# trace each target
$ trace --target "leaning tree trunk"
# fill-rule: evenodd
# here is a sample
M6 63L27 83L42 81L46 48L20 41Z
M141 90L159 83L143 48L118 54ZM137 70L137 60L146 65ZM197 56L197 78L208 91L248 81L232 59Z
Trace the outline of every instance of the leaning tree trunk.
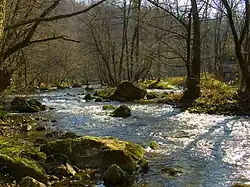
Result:
M2 69L1 65L2 65L3 58L2 55L0 55L0 93L2 93L10 84L11 76L5 71L7 70ZM6 0L0 0L0 48L2 48L4 37L4 24L5 18L6 4ZM0 53L1 54L2 54L1 52Z
M193 57L191 69L190 76L187 77L187 90L184 95L185 99L190 100L194 100L199 97L200 93L200 71L201 55L201 51L200 46L201 48L200 31L200 26L199 11L198 9L196 0L193 0L191 1L192 5L193 25L193 47L192 49Z

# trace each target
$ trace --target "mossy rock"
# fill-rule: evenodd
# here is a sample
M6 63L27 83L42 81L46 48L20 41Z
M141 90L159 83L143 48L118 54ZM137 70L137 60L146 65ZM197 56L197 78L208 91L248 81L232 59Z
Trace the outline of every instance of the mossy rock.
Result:
M79 137L81 138L72 139L58 140L50 142L46 146L41 147L41 151L46 153L47 155L51 155L57 153L66 155L72 163L79 167L86 168L102 169L106 170L111 164L116 164L120 167L125 171L132 174L135 170L137 164L143 157L144 153L144 149L139 145L129 142L121 141L110 137L106 138L88 137Z
M45 107L38 101L34 99L26 100L25 98L21 97L17 97L13 99L11 103L11 110L23 113L29 113L38 112L42 110L44 110L47 108Z
M110 97L110 99L114 100L123 101L132 101L139 100L144 98L147 92L146 90L139 87L135 85L129 81L125 81L118 85L116 89Z
M104 110L113 110L117 108L117 107L110 104L109 105L105 105L101 108Z
M146 95L147 99L155 99L160 97L160 94L154 92L151 92L147 93L147 97Z
M128 184L129 182L129 177L127 173L121 169L118 165L114 164L113 165L112 164L104 174L103 179L105 185L121 185Z
M130 116L131 116L131 111L126 105L122 105L120 106L114 110L111 114L112 117L121 117L126 118Z
M24 177L29 176L34 178L39 181L43 182L47 182L47 177L46 173L43 168L39 163L43 163L46 159L46 155L43 153L38 151L38 149L34 147L32 142L25 140L20 137L15 136L10 138L5 137L1 137L0 140L0 168L4 168L6 169L2 172L9 173L10 173L13 178L18 181L19 181Z
M26 178L23 178L21 182L19 184L20 187L46 187L46 185L40 182L33 178L29 177L24 177Z
M90 94L86 94L84 98L86 100L93 100L95 98Z
M155 150L159 148L159 144L155 141L151 141L149 144L149 146L150 148Z
M43 168L40 166L34 161L30 159L18 157L12 157L12 158L4 154L0 154L0 164L1 168L6 167L5 171L9 173L18 181L19 181L24 177L29 176L35 179L44 183L46 183L48 182L48 178Z

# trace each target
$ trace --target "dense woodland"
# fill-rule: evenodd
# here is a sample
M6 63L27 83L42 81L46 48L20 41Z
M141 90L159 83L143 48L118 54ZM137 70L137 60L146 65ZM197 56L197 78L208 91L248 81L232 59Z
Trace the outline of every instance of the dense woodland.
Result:
M187 76L187 97L197 97L199 93L200 76L202 72L212 73L222 80L238 81L243 89L250 90L250 79L249 68L250 60L249 53L250 49L249 20L249 0L239 1L229 0L192 0L188 1L166 0L129 0L117 1L105 0L100 2L94 1L46 0L39 1L31 0L1 0L1 25L1 60L0 64L1 72L1 90L4 90L9 83L9 78L12 77L12 86L18 90L51 85L59 86L64 84L83 83L100 83L110 85L116 85L123 80L129 80L135 82L142 79L159 79L174 76Z

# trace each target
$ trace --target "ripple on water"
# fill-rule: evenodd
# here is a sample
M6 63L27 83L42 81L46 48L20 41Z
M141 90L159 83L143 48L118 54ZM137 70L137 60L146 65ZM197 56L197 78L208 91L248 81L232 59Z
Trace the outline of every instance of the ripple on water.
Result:
M160 145L160 149L155 151L148 149L147 156L151 162L151 169L149 173L143 176L143 180L150 182L154 181L152 186L171 186L182 187L197 186L212 187L230 186L236 182L245 181L250 178L250 127L249 118L233 116L232 117L202 114L191 114L187 112L183 112L168 105L161 104L153 105L127 104L132 110L132 117L124 119L120 118L113 118L109 116L110 111L106 111L102 110L102 106L107 103L87 102L83 99L84 95L77 95L83 91L72 89L69 94L54 92L40 97L44 104L56 109L54 110L41 113L43 115L49 116L57 119L56 129L64 131L72 131L80 135L111 136L115 136L125 140L133 141L142 144L146 149L150 141L157 141ZM176 178L172 178L162 174L160 170L166 165L183 167L184 174ZM119 102L110 103L118 106Z

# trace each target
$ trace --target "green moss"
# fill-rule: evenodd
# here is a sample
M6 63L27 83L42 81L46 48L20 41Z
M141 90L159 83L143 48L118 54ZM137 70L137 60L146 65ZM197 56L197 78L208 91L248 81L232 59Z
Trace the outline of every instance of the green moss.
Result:
M105 105L101 108L104 110L113 110L117 108L117 107L110 104L109 105Z
M115 164L119 165L123 169L131 174L135 170L136 162L142 159L144 152L143 148L139 145L128 142L118 140L110 137L106 138L88 137L82 137L80 138L72 139L58 140L48 143L48 145L41 147L41 151L45 152L47 155L56 154L63 154L68 157L70 161L80 167L86 167L103 169L107 169L110 165Z
M151 141L149 144L149 146L150 148L155 150L159 148L159 144L155 141Z
M25 140L23 138L16 136L10 138L6 137L0 137L0 166L2 163L5 167L6 165L7 170L16 180L20 180L24 177L26 176L30 176L42 182L47 182L47 178L46 173L43 168L43 167L38 164L39 163L45 161L46 157L46 155L38 150L38 148L33 147L33 143Z
M235 184L231 187L250 187L250 185L246 184Z
M94 93L94 96L97 96L104 99L109 99L112 94L115 90L115 88L106 88L108 89L99 90Z
M1 105L0 107L0 119L2 119L6 117L8 113L2 109L1 110Z

